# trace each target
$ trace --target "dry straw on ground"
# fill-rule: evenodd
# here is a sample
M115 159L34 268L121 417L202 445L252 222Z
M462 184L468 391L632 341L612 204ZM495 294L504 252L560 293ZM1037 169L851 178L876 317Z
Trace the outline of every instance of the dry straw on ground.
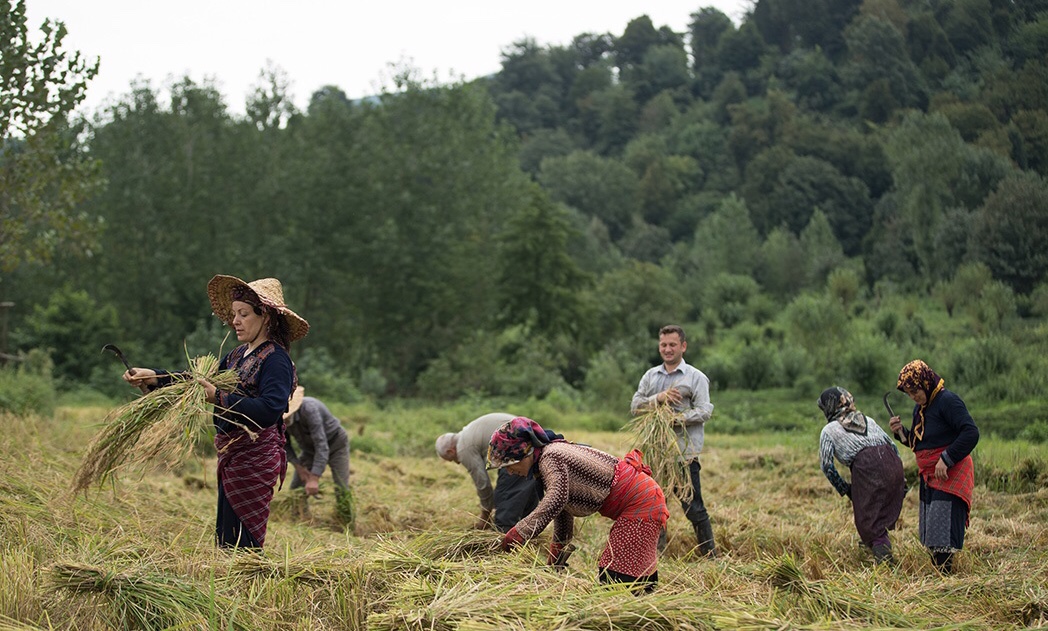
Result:
M50 574L54 588L75 593L101 595L111 608L108 614L117 628L131 629L178 628L204 628L251 629L249 625L232 618L226 619L235 608L228 598L211 590L202 590L193 582L155 571L130 570L118 572L111 569L78 563L62 563L54 565Z
M579 547L562 573L545 565L549 531L510 554L498 551L499 533L472 530L478 498L459 466L432 457L388 457L362 452L353 460L352 484L360 507L355 532L343 530L334 518L303 522L283 513L271 517L269 544L262 555L214 548L214 490L186 485L169 471L151 468L138 480L116 484L117 494L68 495L67 486L90 434L82 421L102 414L63 415L52 419L0 417L10 431L0 434L0 452L24 455L0 461L0 629L226 629L246 626L259 631L525 629L530 631L775 629L842 630L905 628L1018 629L1048 627L1048 488L1019 496L978 487L971 525L955 576L940 576L917 539L917 494L908 494L900 527L891 534L898 566L877 566L854 532L850 504L833 492L818 467L817 434L707 435L703 474L721 556L712 560L696 556L689 525L676 502L670 502L669 545L659 558L659 586L653 594L635 595L628 586L601 587L595 574L611 521L598 516L576 519L574 543ZM631 437L619 432L573 432L572 438L622 454ZM26 478L24 461L49 463ZM908 471L914 466L912 454L902 453ZM319 506L334 508L330 494Z
M93 484L101 484L121 471L147 464L178 465L186 459L201 434L207 432L211 422L211 414L204 387L196 379L205 379L221 389L229 389L236 385L237 377L233 371L218 371L218 360L211 354L192 359L189 372L174 375L174 382L169 386L156 389L114 410L107 416L102 429L90 444L74 479L73 492L84 491Z

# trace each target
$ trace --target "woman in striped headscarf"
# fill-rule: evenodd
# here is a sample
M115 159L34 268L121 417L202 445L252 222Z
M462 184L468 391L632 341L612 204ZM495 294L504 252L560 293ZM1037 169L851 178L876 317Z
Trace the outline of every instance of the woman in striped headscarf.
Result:
M901 511L906 490L903 466L897 450L891 439L872 418L857 410L852 394L840 386L833 386L823 392L816 404L827 419L820 435L820 458L822 471L838 493L851 499L855 527L864 545L871 550L877 564L894 561L888 531L894 529ZM850 483L841 478L834 463L835 458L850 468Z
M935 566L944 573L952 572L953 554L962 549L972 501L974 485L974 468L970 454L979 440L979 431L961 398L944 387L944 380L923 361L918 358L905 365L900 372L896 388L907 394L915 403L911 427L906 429L897 415L888 422L897 439L912 449L918 465L920 481L919 530L921 543L930 551Z

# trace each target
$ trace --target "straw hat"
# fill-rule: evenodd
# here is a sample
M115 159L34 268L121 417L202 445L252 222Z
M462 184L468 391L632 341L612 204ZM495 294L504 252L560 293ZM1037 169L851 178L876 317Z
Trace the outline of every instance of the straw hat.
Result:
M239 286L251 289L258 297L261 302L283 316L287 322L291 341L299 340L306 335L309 329L308 322L285 305L280 280L273 278L266 278L248 282L232 276L216 275L209 281L207 290L214 314L225 323L231 325L233 319L232 304L232 290Z
M283 418L285 421L299 410L303 402L304 396L304 386L298 386L293 392L289 400L288 411L283 414Z

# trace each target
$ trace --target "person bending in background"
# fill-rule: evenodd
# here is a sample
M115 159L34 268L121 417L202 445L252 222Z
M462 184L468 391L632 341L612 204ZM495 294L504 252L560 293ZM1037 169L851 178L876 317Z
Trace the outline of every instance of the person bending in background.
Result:
M851 499L855 526L864 545L872 550L875 561L881 563L894 561L888 531L893 530L900 514L906 490L902 461L892 440L872 419L856 409L853 396L842 387L834 386L823 391L816 404L827 418L820 435L820 458L822 471L838 493ZM834 463L834 457L851 469L850 483L840 477Z
M506 532L522 517L533 510L541 498L542 486L533 478L513 476L499 468L496 484L493 489L486 464L486 457L491 436L498 428L516 416L504 413L489 413L476 418L456 433L445 433L436 439L436 452L444 460L460 464L468 471L475 486L480 503L480 514L473 527L479 529L495 528L500 532Z
M601 583L632 583L646 591L652 591L657 583L657 544L669 515L663 492L642 461L641 453L635 449L621 459L591 447L550 438L536 421L519 416L503 425L491 437L488 454L489 467L507 470L511 475L537 478L544 488L544 496L535 509L511 528L503 538L502 549L508 551L535 537L553 521L554 531L548 554L549 565L563 569L572 550L574 519L598 512L614 521L608 534L607 545L598 560L598 578Z
M668 324L659 330L659 352L664 362L648 370L642 377L631 402L631 413L636 416L659 405L669 405L676 414L674 427L681 453L681 464L692 484L691 498L681 498L681 505L695 532L700 553L708 557L716 557L716 552L713 531L701 491L699 458L704 442L704 425L711 417L714 407L710 401L709 380L706 375L686 362L683 357L688 347L685 333L682 327Z
M896 438L914 451L920 478L919 529L920 541L929 550L936 568L945 573L952 573L953 555L962 549L974 492L974 466L970 454L979 441L979 430L960 397L945 387L945 381L923 361L918 358L905 365L900 372L896 387L915 401L911 428L904 427L899 416L890 418L890 426Z
M296 370L288 352L291 343L307 335L309 324L285 305L280 280L269 278L247 282L231 276L215 275L208 284L208 293L214 315L233 328L240 344L221 359L219 370L235 370L240 381L233 391L218 390L213 384L202 380L208 402L214 404L215 445L218 453L218 502L216 522L216 540L220 547L263 548L274 489L283 481L286 470L283 416L297 381ZM135 386L162 387L173 382L172 376L162 369L133 368L123 374L124 380Z
M330 466L337 495L350 494L350 441L338 418L318 399L304 395L304 387L298 386L292 396L288 410L284 416L288 440L284 446L288 462L292 464L294 471L291 488L305 488L306 496L316 496L319 491L319 481L326 467ZM293 443L298 446L297 454Z

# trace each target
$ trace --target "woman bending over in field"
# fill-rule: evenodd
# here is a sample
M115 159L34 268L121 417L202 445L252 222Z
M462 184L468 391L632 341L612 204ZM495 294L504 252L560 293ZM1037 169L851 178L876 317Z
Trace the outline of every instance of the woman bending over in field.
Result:
M213 384L203 380L208 402L214 404L215 445L218 453L218 502L215 537L219 546L260 548L264 545L271 502L275 488L286 472L285 435L282 417L297 383L295 367L288 353L290 343L306 335L309 324L284 304L282 288L278 279L268 278L248 283L231 276L215 275L208 284L208 292L213 311L223 322L232 326L241 344L221 359L219 370L235 370L240 381L233 391L218 390ZM172 382L172 376L162 369L134 368L124 373L124 380L135 386L162 387Z
M881 563L894 561L888 531L894 528L900 514L906 490L902 463L897 450L891 439L873 420L856 409L853 397L845 388L834 386L824 391L816 403L827 419L820 436L820 458L822 471L840 495L849 497L852 502L855 526L864 545L872 550L875 561ZM834 463L835 458L851 469L850 483L840 477Z
M890 418L890 427L899 441L907 445L914 451L920 476L919 533L921 542L929 551L936 567L943 573L951 573L954 553L962 549L973 496L974 482L974 468L970 454L979 440L979 431L961 398L944 387L944 380L923 361L918 359L904 365L898 377L897 388L907 394L915 403L911 428L905 428L898 416Z
M590 447L549 438L539 424L528 418L518 417L504 424L492 435L488 452L489 468L505 468L509 474L536 477L544 487L544 496L535 509L506 533L501 547L507 551L538 535L552 521L555 527L547 559L552 566L564 568L572 548L574 517L586 516L597 512L613 520L606 547L598 560L598 577L601 583L618 582L634 583L649 592L657 585L657 547L659 535L669 516L663 491L650 476L650 469L643 464L639 450L630 451L623 460Z

